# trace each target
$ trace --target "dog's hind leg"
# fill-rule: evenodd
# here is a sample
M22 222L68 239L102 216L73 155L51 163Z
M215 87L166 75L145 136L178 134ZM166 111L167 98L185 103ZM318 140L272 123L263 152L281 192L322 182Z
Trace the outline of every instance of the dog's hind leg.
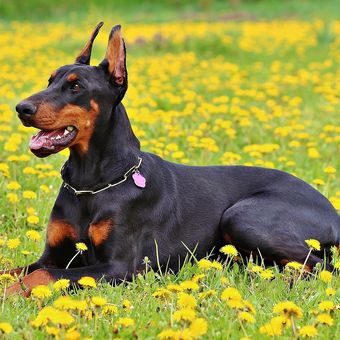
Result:
M296 261L303 264L308 256L306 266L311 270L318 263L323 264L324 260L313 254L308 255L309 249L304 239L314 238L318 239L313 232L313 228L308 229L308 221L303 225L298 215L294 216L291 212L288 205L278 204L272 199L257 197L253 197L239 202L225 211L221 219L221 230L223 239L228 243L232 244L242 252L255 254L259 254L264 260L275 261L278 265L283 265L291 261ZM331 270L332 266L326 262L326 268Z

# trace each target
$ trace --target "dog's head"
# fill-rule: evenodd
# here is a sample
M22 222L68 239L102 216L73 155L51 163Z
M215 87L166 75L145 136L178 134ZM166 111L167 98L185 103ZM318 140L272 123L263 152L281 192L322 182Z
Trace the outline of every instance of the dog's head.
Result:
M46 89L31 96L20 102L16 107L20 119L25 126L32 126L41 130L30 140L30 149L37 157L45 157L68 147L74 148L80 155L86 153L94 128L104 127L109 120L114 108L122 99L127 89L126 53L124 41L121 35L121 29L120 25L115 26L111 31L109 38L107 50L104 60L97 66L90 66L90 61L93 42L103 24L101 21L94 30L89 40L76 59L74 64L62 66L52 73Z

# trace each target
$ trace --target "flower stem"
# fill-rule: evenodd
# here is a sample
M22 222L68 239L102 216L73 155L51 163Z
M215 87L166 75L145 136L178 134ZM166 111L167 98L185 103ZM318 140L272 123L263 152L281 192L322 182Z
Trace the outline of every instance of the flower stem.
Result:
M79 250L71 259L67 265L65 269L68 269L71 264L76 257L77 257L80 252Z
M297 280L300 280L304 271L306 264L310 255L312 251L312 249L310 249L304 262L301 269L299 276Z

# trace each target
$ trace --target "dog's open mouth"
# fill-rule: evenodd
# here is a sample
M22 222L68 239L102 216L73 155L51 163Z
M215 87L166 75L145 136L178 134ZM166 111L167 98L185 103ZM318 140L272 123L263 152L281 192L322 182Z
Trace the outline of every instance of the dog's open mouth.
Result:
M43 130L39 131L36 135L32 136L31 140L29 144L30 149L36 156L41 157L45 157L51 154L56 153L69 146L75 138L78 132L78 130L73 126L69 125L69 126L62 128L54 130Z

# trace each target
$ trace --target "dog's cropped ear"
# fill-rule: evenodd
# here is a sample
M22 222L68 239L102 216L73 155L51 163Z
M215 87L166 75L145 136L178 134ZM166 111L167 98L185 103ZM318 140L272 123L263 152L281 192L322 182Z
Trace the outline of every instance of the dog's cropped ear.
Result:
M101 22L97 24L97 25L93 31L90 37L90 38L76 59L76 63L79 63L89 65L90 63L91 54L92 50L93 43L100 29L103 25L105 23Z
M106 54L104 59L100 64L109 74L113 82L120 86L126 83L127 78L126 63L126 54L125 43L121 33L121 25L117 25L112 28L110 34Z

